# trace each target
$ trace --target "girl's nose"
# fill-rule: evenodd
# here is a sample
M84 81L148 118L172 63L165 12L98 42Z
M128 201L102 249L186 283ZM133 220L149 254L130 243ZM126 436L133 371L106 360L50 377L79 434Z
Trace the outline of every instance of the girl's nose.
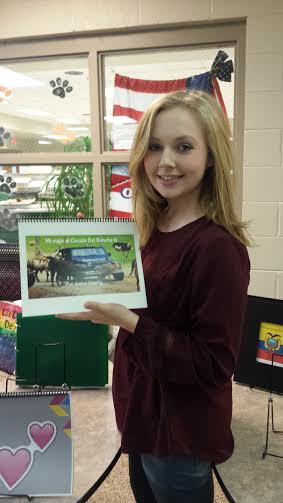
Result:
M162 153L159 163L159 167L175 167L176 164L175 163L174 153L169 149L167 149L165 148Z

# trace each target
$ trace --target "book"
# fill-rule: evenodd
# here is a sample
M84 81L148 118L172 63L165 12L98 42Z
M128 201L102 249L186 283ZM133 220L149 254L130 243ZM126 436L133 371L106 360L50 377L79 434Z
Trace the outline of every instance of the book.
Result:
M87 320L74 321L61 319L51 316L23 317L20 312L17 317L17 339L16 372L17 383L26 386L37 384L45 386L61 386L64 382L73 387L82 387L86 388L103 387L108 383L108 325L95 324Z
M63 496L72 494L73 472L73 456L70 397L70 392L61 390L52 391L0 393L0 496L7 496L25 495L32 496Z
M16 366L16 319L17 313L21 312L21 307L8 302L0 301L0 370L12 374L15 372Z
M141 258L138 233L134 222L114 219L95 219L75 220L71 219L53 220L43 220L21 219L19 225L20 267L23 316L33 316L72 312L85 311L84 304L87 300L108 303L120 303L129 308L142 308L147 307L147 302Z

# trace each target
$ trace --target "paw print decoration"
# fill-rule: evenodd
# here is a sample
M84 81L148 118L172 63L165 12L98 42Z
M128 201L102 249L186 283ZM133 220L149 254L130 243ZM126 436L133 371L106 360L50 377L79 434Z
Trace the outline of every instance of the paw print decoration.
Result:
M1 193L11 194L12 190L16 188L16 184L13 180L11 176L8 175L6 178L1 174L0 175L0 193L3 192Z
M12 90L4 86L0 86L0 103L5 102L7 103L7 100L11 98L12 92Z
M69 81L67 80L62 81L61 77L57 77L56 80L51 80L49 85L53 88L52 93L56 96L60 97L62 99L66 97L66 93L68 93L72 92L73 88L73 87L69 85Z
M83 183L75 176L71 176L73 177L65 177L63 180L62 185L63 191L66 197L70 197L72 199L79 199L84 197L85 195L85 187Z

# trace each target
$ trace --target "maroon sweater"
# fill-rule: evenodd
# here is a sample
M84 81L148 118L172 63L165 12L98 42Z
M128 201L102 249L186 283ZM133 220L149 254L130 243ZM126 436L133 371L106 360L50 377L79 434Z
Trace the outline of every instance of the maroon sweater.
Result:
M122 452L151 453L158 456L189 454L218 463L223 462L231 456L234 445L231 431L232 399L232 387L231 378L234 371L241 340L241 335L246 306L250 264L246 248L222 227L203 217L173 232L163 233L156 230L142 252L142 256L148 303L148 309L134 310L140 317L134 335L120 328L116 346L113 379L113 397L118 429L122 433L121 442Z

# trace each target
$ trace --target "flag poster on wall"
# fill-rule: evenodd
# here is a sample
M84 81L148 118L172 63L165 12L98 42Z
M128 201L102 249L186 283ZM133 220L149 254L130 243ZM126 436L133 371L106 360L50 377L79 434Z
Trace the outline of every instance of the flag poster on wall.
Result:
M260 363L271 365L272 363L272 356L273 358L273 366L283 367L283 325L261 322L260 328L256 361Z

